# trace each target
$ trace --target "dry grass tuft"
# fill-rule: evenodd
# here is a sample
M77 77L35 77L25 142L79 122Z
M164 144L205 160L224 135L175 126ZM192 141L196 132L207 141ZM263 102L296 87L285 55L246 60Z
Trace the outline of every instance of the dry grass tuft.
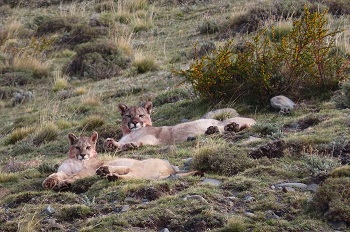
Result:
M31 127L21 127L23 128L18 128L14 130L9 134L5 140L5 144L15 144L16 142L21 140L25 138L30 134L34 132L35 129Z

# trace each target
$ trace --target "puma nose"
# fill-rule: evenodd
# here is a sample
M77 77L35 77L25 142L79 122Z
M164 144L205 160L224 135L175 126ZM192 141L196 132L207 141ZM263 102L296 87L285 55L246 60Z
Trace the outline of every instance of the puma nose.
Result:
M83 160L85 158L86 154L80 154L80 155L82 158Z

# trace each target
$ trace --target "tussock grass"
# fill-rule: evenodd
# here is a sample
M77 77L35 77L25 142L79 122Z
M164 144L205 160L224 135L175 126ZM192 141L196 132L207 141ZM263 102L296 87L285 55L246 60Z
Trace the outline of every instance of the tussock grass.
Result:
M80 96L78 95L83 95L87 93L88 91L89 90L85 87L78 87L74 89L74 94Z
M137 73L141 73L140 74L148 72L157 70L158 67L154 58L154 57L140 53L136 53L135 56L132 66L136 69Z
M34 144L39 145L52 141L56 140L59 134L59 130L56 124L52 122L48 122L43 125L42 126L35 134L33 138L33 140Z
M54 72L54 81L53 85L52 90L56 92L67 88L69 85L68 81L66 76L62 76L60 69L55 71Z
M45 77L49 75L49 69L51 65L51 61L44 61L32 55L20 55L14 57L12 63L8 66L15 69L24 70L28 70L33 71L34 76L38 78L40 78Z
M92 115L90 116L89 116L82 121L81 126L84 129L90 131L95 130L105 124L105 121L103 117L98 115Z
M20 178L20 174L18 173L6 173L0 172L0 183L3 183L16 181Z
M9 134L5 140L5 144L14 144L19 141L25 138L29 135L35 131L36 130L32 127L22 127L14 130Z

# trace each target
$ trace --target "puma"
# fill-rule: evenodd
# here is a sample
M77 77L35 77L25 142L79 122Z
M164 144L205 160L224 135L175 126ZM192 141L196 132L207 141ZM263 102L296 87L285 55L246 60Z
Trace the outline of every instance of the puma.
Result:
M177 173L172 165L168 161L160 159L150 159L140 160L125 158L118 158L106 161L97 159L96 144L98 137L98 132L93 132L90 137L77 137L71 133L68 136L70 144L68 159L62 162L57 172L52 174L45 179L42 184L43 187L48 189L59 190L67 188L76 180L96 175L107 177L108 180L125 179L163 179L168 177ZM196 172L180 173L177 175L183 176L198 173Z
M185 141L190 137L194 137L200 135L205 134L208 128L215 127L220 132L229 131L233 131L237 132L251 126L257 122L253 118L235 117L222 121L211 119L201 119L190 122L181 123L174 126L151 127L149 123L148 126L140 127L130 130L130 132L124 135L118 142L111 138L107 138L104 143L104 148L111 151L116 149L123 150L133 149L144 145L149 145L172 144ZM128 111L127 115L122 109L122 115L125 114L130 118L138 117L132 111ZM122 120L122 128L129 128L129 120ZM151 112L153 104L149 103L148 108L143 110ZM127 105L121 104L124 108L128 109Z

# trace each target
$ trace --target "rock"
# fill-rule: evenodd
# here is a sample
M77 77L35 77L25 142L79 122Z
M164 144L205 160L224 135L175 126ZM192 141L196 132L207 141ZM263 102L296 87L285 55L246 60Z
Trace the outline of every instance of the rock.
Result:
M279 110L281 114L289 114L294 108L295 104L293 101L286 97L282 95L278 95L280 96L276 96L270 99L270 103L272 108Z
M282 188L283 192L295 192L296 190L294 188L290 187L284 187Z
M125 212L129 211L130 207L129 205L124 205L120 211L121 212Z
M41 214L46 215L51 215L55 213L55 209L54 208L53 209L50 205L46 207L41 213Z
M244 214L249 217L251 218L255 217L255 214L250 212L245 212Z
M228 119L229 118L235 117L239 116L239 115L235 109L231 108L222 108L224 109L219 109L211 111L207 113L200 118L205 119L216 119L216 117L221 116Z
M163 228L163 229L158 232L168 232L170 231L166 228Z
M243 200L245 201L243 202L251 202L255 201L255 198L251 196L247 195L249 196L245 196Z
M273 210L269 210L265 212L265 218L268 220L273 220L281 218L272 211Z
M342 231L342 230L346 229L346 223L342 221L338 222L334 221L329 221L328 223L334 230L338 230Z
M307 189L307 185L302 183L282 183L280 184L276 184L275 187L279 189L282 189L288 187L294 188L298 188L302 190L306 190Z
M218 180L209 178L205 178L201 183L202 184L208 184L216 186L220 186L222 182Z
M207 203L206 204L208 203L206 199L199 195L188 195L184 197L183 200L188 201L186 200L193 199L197 200L203 203Z
M316 192L319 186L318 184L311 184L307 186L306 190L310 191L311 192Z

